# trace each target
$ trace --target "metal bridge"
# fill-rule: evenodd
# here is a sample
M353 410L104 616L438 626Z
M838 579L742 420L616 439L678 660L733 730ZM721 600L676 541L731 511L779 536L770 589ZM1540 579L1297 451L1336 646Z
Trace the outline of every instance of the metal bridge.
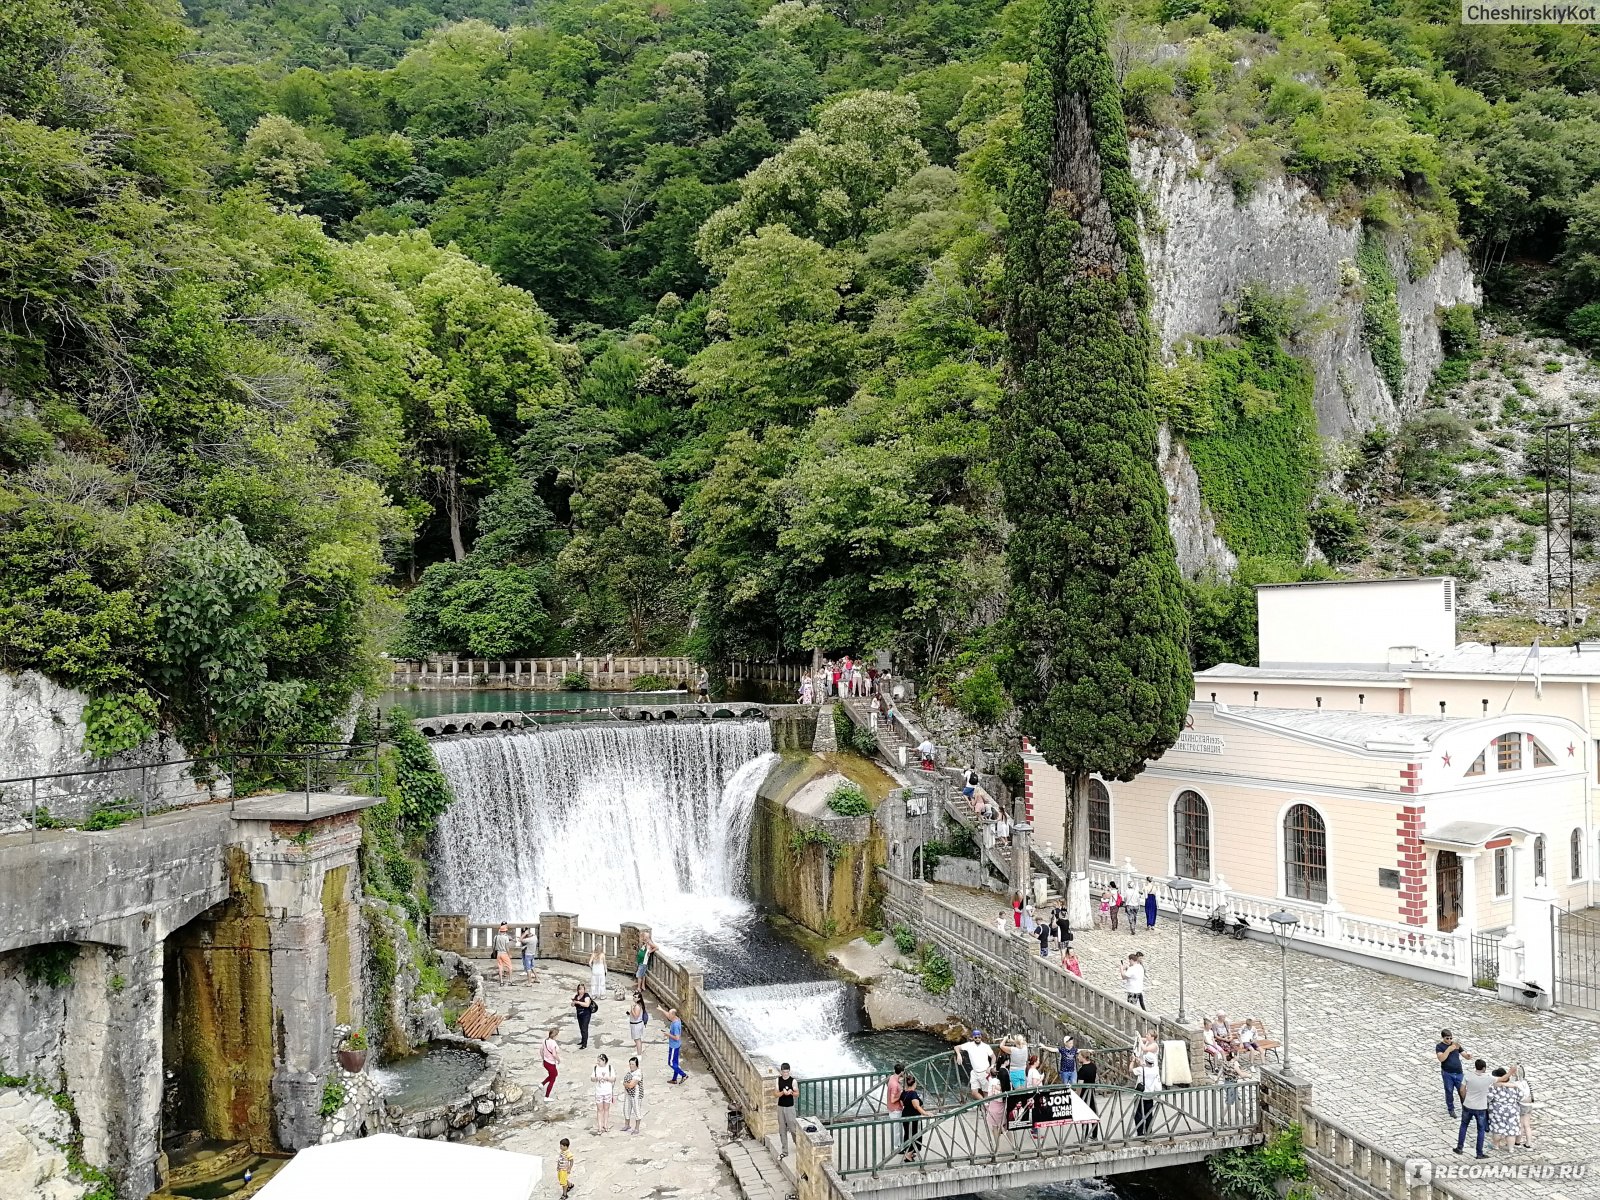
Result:
M886 1110L886 1073L867 1073L800 1080L796 1107L802 1121L824 1125L832 1141L832 1166L852 1193L896 1200L921 1200L1010 1187L1036 1185L1192 1163L1223 1150L1260 1143L1265 1136L1256 1081L1170 1089L1146 1094L1125 1085L1050 1086L1012 1090L990 1100L972 1098L950 1053L944 1051L910 1066L929 1116L909 1121ZM1109 1075L1115 1076L1127 1051L1102 1051Z

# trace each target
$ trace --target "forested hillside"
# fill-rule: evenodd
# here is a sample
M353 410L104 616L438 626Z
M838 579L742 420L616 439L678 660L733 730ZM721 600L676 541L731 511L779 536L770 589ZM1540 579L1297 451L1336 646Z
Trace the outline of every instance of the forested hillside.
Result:
M41 669L98 697L90 734L104 750L132 743L165 715L195 744L308 736L323 730L371 678L376 651L464 650L480 656L629 647L718 655L890 647L947 678L983 667L1004 594L1002 488L990 426L1000 394L1005 207L1036 1L418 0L13 1L0 14L0 666ZM1471 251L1500 324L1600 344L1600 37L1582 27L1462 27L1443 1L1138 0L1109 6L1118 81L1134 137L1191 139L1240 196L1283 174L1306 182L1332 211L1403 240L1415 272L1457 244ZM1153 394L1205 477L1230 480L1240 426L1292 491L1246 491L1217 509L1249 580L1303 571L1310 536L1330 560L1361 558L1378 532L1373 514L1405 493L1405 431L1340 449L1306 429L1296 341L1315 320L1284 294L1241 297L1237 327L1155 371ZM1189 583L1197 658L1247 655L1250 635L1237 584ZM1387 326L1374 319L1373 358L1385 366ZM1381 314L1382 272L1359 279ZM1470 313L1451 335L1477 346Z

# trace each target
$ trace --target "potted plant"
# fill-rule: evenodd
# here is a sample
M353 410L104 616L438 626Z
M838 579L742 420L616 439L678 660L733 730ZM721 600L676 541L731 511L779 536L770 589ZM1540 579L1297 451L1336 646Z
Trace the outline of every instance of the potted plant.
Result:
M359 1073L363 1068L367 1059L368 1046L363 1029L358 1029L347 1034L337 1052L337 1057L341 1067L350 1073Z

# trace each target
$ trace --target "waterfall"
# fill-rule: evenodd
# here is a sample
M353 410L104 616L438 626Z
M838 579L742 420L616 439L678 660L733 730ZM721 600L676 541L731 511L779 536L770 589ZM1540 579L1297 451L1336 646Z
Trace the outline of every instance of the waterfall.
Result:
M438 825L433 852L435 907L481 920L527 920L548 909L576 912L589 927L614 928L623 920L647 920L660 937L676 928L715 929L749 906L744 897L751 820L760 783L776 759L766 721L706 721L560 727L437 741L432 748L455 797Z
M741 1043L775 1063L790 1062L797 1073L810 1077L866 1070L866 1061L849 1047L846 1035L858 1030L853 989L834 980L719 989L708 993L709 1000L726 1014L729 1025Z

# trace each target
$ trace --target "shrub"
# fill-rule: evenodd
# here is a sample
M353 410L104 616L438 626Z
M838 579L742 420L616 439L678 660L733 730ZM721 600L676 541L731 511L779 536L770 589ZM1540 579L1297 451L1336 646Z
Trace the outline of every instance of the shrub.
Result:
M105 757L138 747L156 732L157 704L148 692L141 689L130 693L113 693L92 698L85 707L85 749L94 757Z
M330 1080L325 1084L318 1110L320 1116L326 1119L335 1115L342 1107L346 1098L346 1093L342 1084L336 1080Z
M904 923L897 923L890 932L897 948L903 955L911 955L916 949L917 943L915 935Z
M80 828L90 831L110 830L139 817L140 813L134 798L121 797L98 803Z
M1286 1194L1292 1200L1309 1200L1311 1193L1308 1169L1304 1159L1301 1128L1295 1123L1260 1146L1230 1150L1207 1159L1210 1173L1222 1192L1233 1200L1280 1200L1279 1181L1290 1184Z
M835 788L828 798L827 805L834 812L844 816L865 816L871 813L872 807L863 790L855 783L842 783Z
M942 995L951 990L955 981L951 963L931 944L925 944L920 951L919 972L923 988L933 995Z
M679 690L679 682L657 674L645 674L636 678L632 684L631 690L635 692L649 692ZM587 681L581 687L577 687L570 690L585 690L587 686Z
M561 689L569 691L588 691L590 686L587 674L582 671L566 672L562 678Z
M1350 501L1341 496L1322 496L1308 514L1308 518L1313 539L1328 560L1333 563L1349 562L1359 558L1364 551L1363 524L1358 508Z
M75 943L62 942L30 947L24 952L23 965L25 977L31 982L56 988L68 986L72 980L72 966L79 950Z
M1404 367L1396 282L1381 238L1369 229L1364 235L1357 252L1356 263L1366 288L1362 304L1362 337L1392 395L1397 402L1403 397Z
M450 804L453 797L426 738L412 726L406 714L400 711L391 717L389 724L389 738L394 747L396 780L403 816L411 832L426 833Z
M1007 697L997 668L994 663L985 661L967 673L953 685L952 692L956 707L966 717L983 727L991 727L1003 720L1007 707Z
M845 844L821 825L795 829L790 836L790 849L793 860L797 863L802 861L808 848L814 846L822 850L830 864L837 862L845 853Z

